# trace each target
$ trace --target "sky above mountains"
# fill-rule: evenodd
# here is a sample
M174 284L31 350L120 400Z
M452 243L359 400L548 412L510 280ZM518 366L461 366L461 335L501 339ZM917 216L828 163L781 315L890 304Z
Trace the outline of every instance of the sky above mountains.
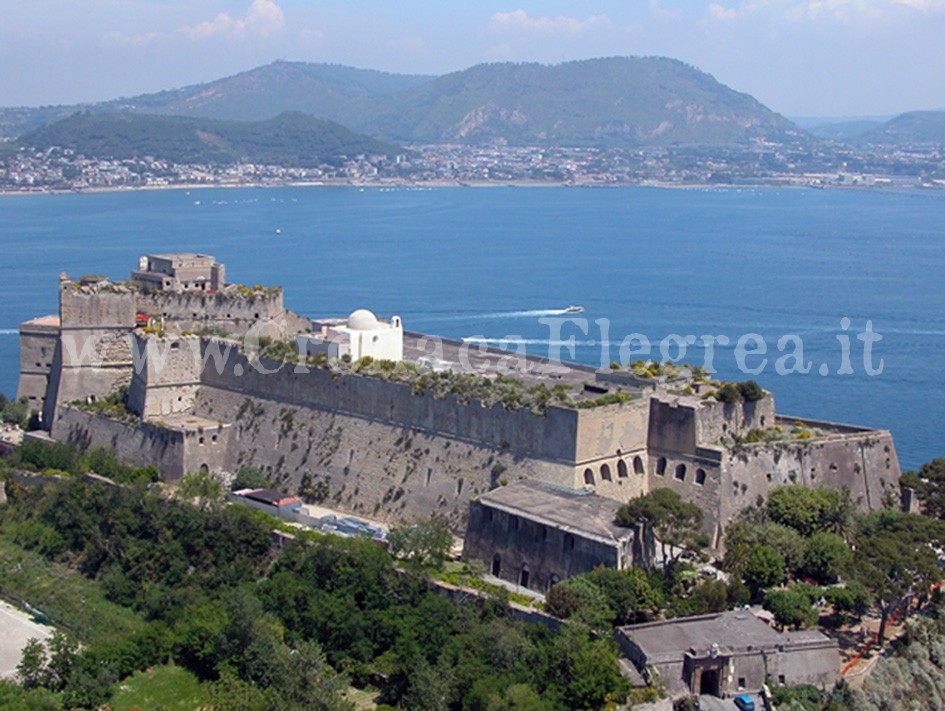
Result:
M184 0L4 0L0 5L0 106L59 104L110 99L209 81L279 59L331 63L403 73L442 74L488 61L536 61L547 63L612 55L660 55L680 59L708 72L730 87L753 95L774 110L789 116L880 116L921 109L945 109L945 0L661 0L505 1L360 0Z

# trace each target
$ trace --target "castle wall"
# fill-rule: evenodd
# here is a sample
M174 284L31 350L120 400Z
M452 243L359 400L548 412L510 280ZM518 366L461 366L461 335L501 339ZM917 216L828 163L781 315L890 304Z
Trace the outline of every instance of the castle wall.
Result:
M457 529L463 528L469 501L504 481L532 479L570 486L573 475L573 466L521 457L512 452L402 424L309 406L271 397L250 396L235 389L201 386L195 412L204 417L233 423L223 469L234 472L242 465L260 466L277 487L304 497L306 487L331 507L392 523L409 521L435 513L445 514Z
M219 328L231 335L240 336L250 331L259 336L281 339L288 337L287 321L281 288L246 294L232 288L215 294L196 291L174 292L157 291L136 294L136 310L159 321L163 318L167 324L173 323L175 330L196 332L209 328Z
M159 423L125 423L72 407L65 406L58 409L52 426L51 435L56 441L70 443L82 448L104 446L113 448L120 460L137 467L156 466L166 481L175 482L185 474L195 472L202 468L213 472L222 470L227 451L228 433L226 428L218 427L182 429L166 427Z
M73 282L62 281L60 285L60 337L53 359L50 378L44 403L44 421L52 422L56 407L61 404L91 398L102 398L113 392L120 386L130 384L132 359L131 333L134 327L134 294L126 288L109 284L82 288Z
M758 401L747 401L732 403L724 403L711 399L703 400L696 412L698 441L704 444L717 443L722 437L737 434L743 435L754 429L763 429L774 426L776 418L775 399L770 393Z
M526 456L575 465L578 418L588 412L551 406L545 416L536 416L528 410L508 410L499 404L486 408L473 401L462 405L453 393L438 399L428 393L415 395L411 385L386 381L379 378L342 374L315 368L311 369L266 359L256 367L240 351L216 341L205 341L204 346L207 365L203 371L202 382L205 387L236 392L244 396L271 400L300 407L324 409L332 412L449 437L521 456ZM215 362L206 349L219 349L220 360Z
M852 499L863 511L883 508L884 496L895 496L898 501L900 468L892 437L888 431L862 430L857 431L837 432L813 439L774 443L760 443L745 445L727 454L719 511L720 520L723 526L732 520L742 508L755 503L777 485L794 483L838 489L849 488Z
M158 417L192 411L200 381L201 363L200 352L200 339L196 337L161 338L134 335L135 365L129 392L128 408L143 418Z
M20 351L20 370L16 398L26 397L32 409L41 410L51 373L59 336L58 317L50 316L23 323L20 327L19 347Z

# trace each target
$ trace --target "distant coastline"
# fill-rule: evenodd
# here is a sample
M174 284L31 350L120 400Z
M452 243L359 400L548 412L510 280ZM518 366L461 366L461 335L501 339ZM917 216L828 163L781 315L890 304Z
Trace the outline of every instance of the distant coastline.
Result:
M733 189L819 189L867 191L882 191L912 189L942 190L945 185L929 184L818 184L800 181L796 179L782 182L769 181L729 183L717 182L681 182L650 180L634 182L605 183L592 181L502 180L482 180L478 181L438 180L409 181L405 180L359 181L346 179L334 180L272 182L266 181L204 183L179 183L164 185L122 186L96 186L77 188L0 188L0 196L53 195L86 194L145 191L225 189L252 189L310 187L338 187L384 189L501 188L583 188L606 189L636 187L681 190Z

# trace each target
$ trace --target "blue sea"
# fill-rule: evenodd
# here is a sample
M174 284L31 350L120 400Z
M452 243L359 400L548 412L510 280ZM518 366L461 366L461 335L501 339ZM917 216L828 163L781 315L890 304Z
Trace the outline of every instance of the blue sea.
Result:
M775 394L781 413L892 429L904 469L945 453L941 430L945 415L945 192L856 191L751 189L671 190L651 188L480 188L396 189L297 187L0 196L0 392L15 394L18 363L16 328L22 320L57 311L57 276L99 273L126 279L142 253L198 250L226 263L228 281L282 285L288 307L308 316L343 315L359 307L402 316L407 329L495 343L519 336L531 352L545 355L573 338L575 360L601 365L619 359L621 342L626 355L640 359L644 335L658 360L662 341L668 357L703 365L707 354L704 336L727 336L730 345L712 345L712 364L722 379L754 379ZM800 345L809 373L778 374L777 360ZM869 321L876 336L869 364L864 362L863 333ZM736 358L741 337L744 351L758 351L763 339L767 353L742 354L746 373ZM573 303L586 309L565 322L562 310ZM688 335L697 341L680 355L678 343Z

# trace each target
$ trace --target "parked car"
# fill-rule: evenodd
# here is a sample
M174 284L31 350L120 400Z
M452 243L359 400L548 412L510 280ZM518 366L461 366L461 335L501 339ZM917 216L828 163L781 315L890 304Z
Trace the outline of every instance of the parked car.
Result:
M752 698L747 695L739 695L734 698L735 705L742 711L755 711L755 704Z

